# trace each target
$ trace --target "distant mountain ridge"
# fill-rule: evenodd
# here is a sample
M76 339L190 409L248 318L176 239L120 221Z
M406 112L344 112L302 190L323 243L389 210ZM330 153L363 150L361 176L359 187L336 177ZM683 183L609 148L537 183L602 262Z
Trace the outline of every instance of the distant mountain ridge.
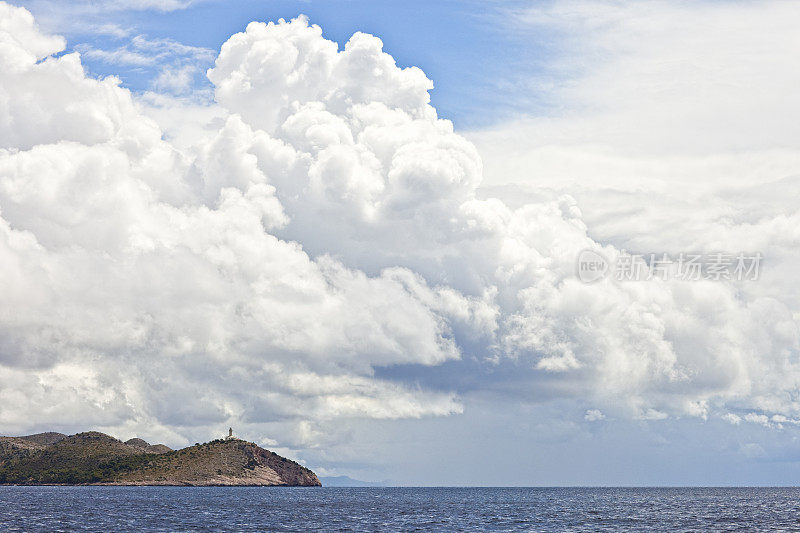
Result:
M354 479L348 476L345 476L329 476L320 478L321 482L327 487L385 487L392 486L392 482L388 481L373 482Z
M67 437L67 435L61 433L53 432L45 432L36 434L19 437L19 438L23 439L43 445L48 445L53 444Z
M20 437L0 437L0 484L110 484L114 485L263 486L285 485L290 486L320 486L320 481L312 471L295 462L243 440L235 438L221 439L175 451L162 444L152 445L136 437L125 442L99 432L86 432L70 436L57 433L44 433Z

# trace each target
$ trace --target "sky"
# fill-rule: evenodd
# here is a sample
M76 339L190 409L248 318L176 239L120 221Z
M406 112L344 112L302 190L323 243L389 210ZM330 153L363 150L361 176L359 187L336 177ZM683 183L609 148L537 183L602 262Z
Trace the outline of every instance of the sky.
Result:
M800 8L793 2L435 2L143 0L133 1L0 1L0 424L1 434L97 429L125 439L136 436L177 447L234 433L302 462L321 475L413 485L794 485L800 475L800 286L794 277L800 256L800 173L799 38L793 26ZM692 256L701 262L698 276L687 275L682 262Z
M82 51L84 64L93 75L116 75L122 79L125 86L136 91L156 90L185 93L184 88L157 86L158 75L166 66L171 70L192 67L190 91L211 88L204 71L212 65L220 47L231 35L240 31L251 21L289 20L303 13L322 28L324 36L342 45L357 31L378 35L400 66L418 66L434 81L435 87L431 92L432 102L441 115L466 127L478 127L496 122L499 114L504 117L543 106L543 95L531 89L539 71L547 67L542 59L549 46L546 30L509 29L502 21L526 4L519 2L496 4L475 1L412 2L380 2L352 0L323 2L246 0L229 3L212 0L189 2L186 9L169 9L184 3L142 2L140 6L163 7L167 9L118 9L113 2L58 2L35 0L18 4L30 8L40 25L68 38L67 49ZM160 47L156 54L148 43Z

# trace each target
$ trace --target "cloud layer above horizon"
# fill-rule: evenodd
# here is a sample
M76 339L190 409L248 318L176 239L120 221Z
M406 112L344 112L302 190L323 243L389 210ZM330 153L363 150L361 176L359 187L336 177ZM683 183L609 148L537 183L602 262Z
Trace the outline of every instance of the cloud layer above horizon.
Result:
M472 392L498 392L524 401L572 398L586 407L585 423L602 423L608 414L633 419L691 417L787 424L800 418L796 384L800 378L798 307L773 292L720 281L579 282L574 263L581 250L592 249L612 258L621 253L616 240L599 238L569 191L516 203L479 195L484 173L479 151L430 105L432 83L419 68L399 68L377 37L357 32L341 50L303 17L276 23L253 22L223 45L208 76L214 88L213 118L169 98L152 110L112 78L88 78L78 53L62 54L64 39L39 32L29 11L0 2L0 341L0 426L21 432L33 427L101 427L121 433L182 442L219 427L246 426L298 451L321 444L317 423L361 418L390 419L458 415ZM709 244L787 254L797 243L796 209L785 222L793 237L776 228L765 243L732 234ZM445 364L455 379L425 379L426 372ZM411 367L422 378L406 379L391 369ZM150 117L169 114L169 129Z

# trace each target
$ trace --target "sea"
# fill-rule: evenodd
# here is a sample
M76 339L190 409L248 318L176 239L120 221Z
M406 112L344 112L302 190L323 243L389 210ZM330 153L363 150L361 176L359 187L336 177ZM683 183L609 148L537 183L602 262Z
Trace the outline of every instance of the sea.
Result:
M576 531L800 531L800 489L796 488L376 488L209 487L111 487L107 486L43 487L4 486L0 488L0 531L162 531L166 532L185 531L357 531Z

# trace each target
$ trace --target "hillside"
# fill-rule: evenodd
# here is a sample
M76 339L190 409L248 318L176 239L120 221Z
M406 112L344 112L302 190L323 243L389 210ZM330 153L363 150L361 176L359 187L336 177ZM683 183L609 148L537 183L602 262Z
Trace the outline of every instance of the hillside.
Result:
M19 438L39 444L44 445L50 445L62 440L68 436L62 433L52 432L45 432L36 434L19 437Z
M217 440L174 451L163 445L151 445L141 439L134 439L124 442L99 432L87 432L53 440L52 444L40 444L48 438L31 439L24 437L0 437L0 484L103 484L126 485L195 485L268 486L279 485L302 486L317 486L321 483L313 472L295 462L263 449L252 443L237 439Z
M134 447L138 449L147 453L151 453L160 454L169 452L174 450L162 444L151 445L142 439L138 438L133 438L125 442L126 445Z

